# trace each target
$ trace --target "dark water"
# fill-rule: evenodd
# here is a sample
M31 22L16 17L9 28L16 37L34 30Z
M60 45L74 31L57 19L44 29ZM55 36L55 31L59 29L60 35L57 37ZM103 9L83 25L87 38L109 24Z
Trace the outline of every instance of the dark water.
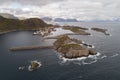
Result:
M28 51L24 51L10 52L8 49L15 46L20 46L39 45L52 45L53 41L53 40L47 41L49 40L43 41L42 37L38 36L33 36L32 33L34 32L30 31L25 31L13 32L6 34L0 35L0 80L120 80L120 30L120 23L118 22L98 22L94 23L90 22L86 23L84 22L80 22L82 23L58 23L62 25L64 24L77 25L85 27L100 27L107 28L112 36L105 36L104 34L95 32L90 30L90 31L92 34L92 36L70 36L72 37L84 40L86 42L95 45L95 49L102 54L98 57L97 62L90 64L85 64L80 61L76 62L67 62L62 64L61 62L62 62L58 57L58 55L54 51L50 49L32 50ZM42 65L38 70L30 72L27 68L32 60L36 60L41 61ZM19 70L18 67L20 66L25 66L25 69L23 70Z

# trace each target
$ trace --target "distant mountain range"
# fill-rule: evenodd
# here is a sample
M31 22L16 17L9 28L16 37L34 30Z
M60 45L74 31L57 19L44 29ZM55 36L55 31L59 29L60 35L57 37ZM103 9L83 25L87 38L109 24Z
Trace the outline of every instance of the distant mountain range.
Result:
M68 18L66 19L62 18L58 18L44 17L39 18L44 21L51 22L51 21L56 22L81 22L81 21L80 21L76 19L72 19ZM27 18L23 17L17 17L11 14L7 13L0 13L0 17L1 16L8 19L14 19L25 20ZM111 20L82 20L83 23L84 22L112 22L110 21L114 22L113 21L119 22L120 20L120 18L114 18Z
M78 20L76 19L69 19L59 18L55 18L54 21L57 22L78 22Z
M49 21L60 22L80 22L76 19L70 19L58 18L53 19L49 17L42 17L41 19L45 21Z

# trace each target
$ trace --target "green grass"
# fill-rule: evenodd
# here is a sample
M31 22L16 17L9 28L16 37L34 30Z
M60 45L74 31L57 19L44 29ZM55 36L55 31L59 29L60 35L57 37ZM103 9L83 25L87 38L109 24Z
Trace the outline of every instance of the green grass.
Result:
M60 36L54 43L54 46L58 48L59 47L64 44L64 42L68 39L70 38L66 35L64 35Z
M70 50L68 49L79 50L84 48L80 45L78 44L77 44L65 44L61 46L61 52L64 53L68 52Z

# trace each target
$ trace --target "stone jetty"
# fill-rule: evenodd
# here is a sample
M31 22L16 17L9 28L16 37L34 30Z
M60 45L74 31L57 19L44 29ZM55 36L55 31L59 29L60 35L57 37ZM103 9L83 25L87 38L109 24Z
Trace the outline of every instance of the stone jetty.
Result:
M42 49L50 49L54 47L52 46L26 46L22 47L13 47L8 50L12 51L16 51L27 50Z

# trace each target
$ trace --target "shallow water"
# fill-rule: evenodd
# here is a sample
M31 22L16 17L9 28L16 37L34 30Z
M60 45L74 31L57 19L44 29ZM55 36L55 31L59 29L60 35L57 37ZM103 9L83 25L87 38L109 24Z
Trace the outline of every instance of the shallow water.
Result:
M100 53L100 55L96 57L92 57L85 59L81 60L67 61L65 62L61 59L59 59L58 53L50 49L31 50L29 51L20 51L12 52L8 50L9 48L19 46L39 45L53 45L51 44L55 41L53 40L47 40L43 41L43 38L39 36L33 36L32 33L34 32L30 31L25 31L13 32L1 35L0 36L0 80L120 80L120 54L120 42L119 44L120 38L120 34L119 36L120 30L120 23L118 22L94 22L96 23L90 22L81 22L77 23L58 23L62 25L64 24L77 25L85 27L100 27L108 29L108 32L113 36L105 36L104 34L89 30L92 34L92 36L77 36L79 35L69 36L71 37L83 40L89 44L93 44L94 45L96 50ZM30 72L29 70L28 72L28 66L31 64L29 63L33 60L41 61L42 65L38 70ZM18 70L19 66L25 66L25 69L23 70Z

